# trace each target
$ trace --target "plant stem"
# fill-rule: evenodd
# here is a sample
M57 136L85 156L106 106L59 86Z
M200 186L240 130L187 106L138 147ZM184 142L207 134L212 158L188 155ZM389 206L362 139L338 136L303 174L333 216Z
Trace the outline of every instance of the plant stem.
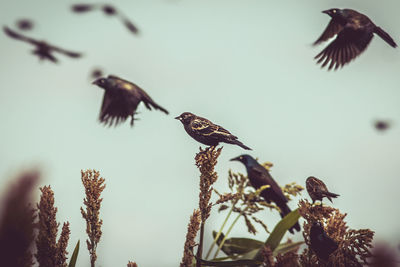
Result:
M209 255L210 255L213 248L217 242L217 241L221 235L222 231L231 215L237 201L232 205L232 206L227 215L222 225L219 230L219 231L214 239L212 244L209 249L206 256L206 259L208 259Z
M196 258L197 256L196 263L196 267L201 267L201 263L200 259L202 258L203 242L204 234L204 223L202 220L200 228L200 238L199 245L197 251Z
M233 228L233 227L241 216L243 214L244 210L240 212L231 225L228 229L228 230L225 235L218 248L214 255L214 259L215 258L219 255L218 254L227 238L230 232Z

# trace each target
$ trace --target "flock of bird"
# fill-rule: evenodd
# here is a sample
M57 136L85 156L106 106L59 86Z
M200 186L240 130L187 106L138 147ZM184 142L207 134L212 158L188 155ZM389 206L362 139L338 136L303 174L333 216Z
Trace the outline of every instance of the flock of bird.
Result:
M326 28L321 35L313 44L316 45L335 37L315 58L322 67L328 66L328 70L338 69L358 57L368 46L375 33L392 47L397 47L395 41L381 28L377 26L365 15L351 9L333 9L322 11L331 17L330 21ZM117 125L125 121L130 117L130 125L133 126L138 105L142 102L148 110L154 109L169 114L167 110L155 102L142 88L131 82L113 75L98 78L92 83L105 90L99 117L100 122L108 126ZM247 150L252 150L227 130L207 119L188 112L185 112L175 118L181 122L187 134L197 141L208 146L216 146L221 143L235 144ZM256 189L268 184L270 187L261 192L261 196L267 203L274 202L281 210L280 214L282 218L291 211L287 204L288 201L282 191L281 187L276 183L267 170L249 155L242 155L231 160L238 161L245 165L251 185ZM73 52L50 44L44 41L39 41L12 30L4 26L4 32L11 38L29 43L35 47L32 53L42 59L57 62L54 52L73 58L82 57L81 53ZM337 248L337 244L324 232L324 228L320 222L315 222L312 226L310 232L311 247L321 259L326 260L333 251ZM136 26L119 11L111 5L89 4L78 4L71 7L74 13L83 13L100 9L106 16L117 16L131 33L135 34L139 32ZM317 200L321 201L326 196L330 201L339 195L330 192L322 181L314 177L309 177L306 181L306 188L314 203ZM18 24L21 30L29 29L32 25L26 22ZM289 231L293 234L293 230L300 231L300 226L297 222Z

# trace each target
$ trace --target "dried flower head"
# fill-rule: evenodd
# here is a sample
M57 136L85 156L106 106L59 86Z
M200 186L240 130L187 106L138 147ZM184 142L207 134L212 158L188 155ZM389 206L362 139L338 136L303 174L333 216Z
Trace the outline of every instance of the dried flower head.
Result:
M195 239L200 228L201 218L200 212L197 208L193 213L190 218L190 221L188 225L188 229L186 237L186 239L184 247L184 253L180 266L183 267L188 267L192 266L193 258L194 257L193 248L196 246Z
M35 256L40 266L65 267L67 266L66 262L67 256L66 258L67 253L66 248L67 247L70 233L69 227L69 223L64 223L61 234L57 243L57 235L59 223L57 223L56 218L57 209L54 205L54 193L50 186L45 186L40 189L41 193L40 201L37 205L39 222L38 223L38 236L36 242L37 252Z
M338 248L330 255L328 262L324 262L317 257L313 251L307 248L304 250L300 258L300 262L306 266L360 266L367 263L367 258L371 256L370 248L372 247L371 243L373 238L374 232L368 229L353 230L348 228L344 219L347 214L341 214L339 210L328 206L324 206L320 205L314 206L306 200L301 200L299 203L299 211L305 220L303 230L304 228L303 234L306 244L310 247L310 229L314 222L319 222L324 228L325 233L338 244Z
M34 238L34 221L36 216L33 208L28 204L32 202L32 192L39 179L39 172L35 171L31 171L23 173L14 179L13 183L9 185L5 194L1 201L0 234L0 257L2 266L32 266L33 264L32 254L31 250Z
M136 262L129 261L127 265L127 267L138 267L138 264L137 266Z
M271 267L269 266L274 266L275 264L272 250L271 249L269 246L264 246L262 251L261 253L263 257L263 265L261 266Z
M102 233L101 228L103 221L99 217L102 199L100 196L105 187L105 179L101 177L99 172L95 170L88 170L84 171L81 171L83 186L84 184L86 198L84 198L84 204L86 207L86 212L81 206L81 213L83 217L86 221L86 231L89 238L86 242L90 254L91 266L94 267L97 257L96 253L96 249L101 237Z

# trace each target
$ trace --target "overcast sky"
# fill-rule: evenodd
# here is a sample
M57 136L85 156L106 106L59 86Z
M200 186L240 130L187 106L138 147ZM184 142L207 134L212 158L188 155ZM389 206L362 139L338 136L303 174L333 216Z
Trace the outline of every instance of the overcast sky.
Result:
M139 36L132 36L117 19L105 16L99 12L77 15L69 11L70 1L28 0L3 0L0 9L0 23L15 28L16 19L29 18L35 22L35 28L26 34L84 54L83 58L77 60L59 56L60 63L41 62L30 54L30 45L0 35L0 116L1 124L0 153L0 185L2 189L20 168L40 167L43 173L42 185L50 184L53 188L58 209L57 220L71 222L70 255L78 239L82 242L77 266L89 266L89 257L85 245L85 223L79 211L84 195L79 170L90 168L98 169L106 180L101 216L104 221L102 238L98 248L98 266L123 266L130 260L136 260L140 266L177 266L181 259L189 216L198 203L198 171L194 164L194 156L200 145L185 133L181 123L172 118L183 112L188 111L207 118L229 130L254 150L249 153L263 161L273 162L272 175L280 185L294 181L304 186L305 179L311 175L323 179L331 191L341 195L333 204L346 214L350 228L370 228L376 231L376 240L385 240L396 246L400 239L399 214L398 210L400 131L400 54L378 37L374 38L366 51L352 63L335 72L320 69L312 58L327 44L315 47L311 45L326 27L329 17L320 11L333 7L352 8L366 14L400 43L400 2L396 0L375 1L313 0L306 1L230 0L150 0L112 1L142 30ZM158 111L149 111L140 105L138 118L133 129L126 123L116 128L105 128L97 122L103 91L91 84L90 73L95 66L101 66L106 73L118 75L141 86L161 105L170 111L170 116ZM215 187L221 192L227 191L227 173L229 169L245 172L243 165L228 160L246 152L237 146L225 145L217 167L219 179ZM223 216L213 213L206 226L207 241L222 222ZM392 120L392 128L382 134L373 128L374 119ZM277 213L265 212L264 220L271 229L280 220ZM234 236L250 236L242 222L232 231ZM264 240L268 237L261 228L256 238ZM291 208L296 208L297 200L290 203ZM293 238L302 240L301 233Z

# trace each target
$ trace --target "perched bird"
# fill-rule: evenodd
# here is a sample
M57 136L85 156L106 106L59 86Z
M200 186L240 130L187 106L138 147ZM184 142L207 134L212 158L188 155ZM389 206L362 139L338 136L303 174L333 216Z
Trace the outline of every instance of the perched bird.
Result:
M322 63L322 67L324 67L329 63L328 71L334 67L336 69L348 63L362 53L367 47L371 41L374 33L379 36L391 46L395 48L397 45L387 32L376 25L365 15L351 9L339 9L335 8L323 11L322 12L332 17L328 25L322 34L313 44L316 45L331 38L337 34L336 38L323 50L314 59L318 59L317 63Z
M309 195L313 201L313 205L316 200L322 201L323 198L326 197L332 202L331 198L335 198L339 196L338 194L333 193L329 192L324 182L317 178L312 176L311 176L306 179L306 188Z
M106 78L102 78L96 79L93 83L105 90L99 118L100 122L110 126L114 124L115 126L124 121L131 115L131 127L134 123L134 117L137 108L140 102L143 102L147 109L151 110L153 108L161 111L167 114L170 114L167 110L155 103L149 95L142 89L135 84L112 75L110 75Z
M200 117L188 112L184 112L179 116L174 119L180 120L183 125L185 130L192 138L201 143L210 146L217 146L220 142L232 144L235 144L247 150L252 150L237 139L238 138L222 127L218 125L214 124L210 121L204 118Z
M265 185L271 186L262 191L260 195L267 203L273 202L281 209L280 215L283 219L291 211L287 204L288 200L283 193L281 188L275 181L271 176L269 172L252 157L249 155L242 155L235 158L231 159L231 161L237 161L241 162L245 165L250 183L256 190ZM289 231L293 234L293 229L300 231L300 226L297 221L296 224L291 227Z
M26 42L31 44L35 46L35 48L32 52L33 54L38 56L40 60L46 60L46 59L55 63L58 61L56 57L52 54L55 52L60 53L73 58L78 58L82 56L82 54L81 53L73 52L54 46L47 43L43 41L38 41L34 39L25 36L14 31L13 31L7 27L3 27L4 32L10 37L14 39Z
M338 247L338 244L331 238L326 234L322 225L318 222L314 222L310 229L310 246L311 248L315 253L319 259L321 259L326 262L329 258L329 255L335 251Z
M128 30L134 34L138 34L139 32L138 28L119 10L117 10L114 6L107 4L74 4L72 7L72 11L76 13L82 13L98 9L98 10L102 10L103 13L108 16L115 16L119 18Z

